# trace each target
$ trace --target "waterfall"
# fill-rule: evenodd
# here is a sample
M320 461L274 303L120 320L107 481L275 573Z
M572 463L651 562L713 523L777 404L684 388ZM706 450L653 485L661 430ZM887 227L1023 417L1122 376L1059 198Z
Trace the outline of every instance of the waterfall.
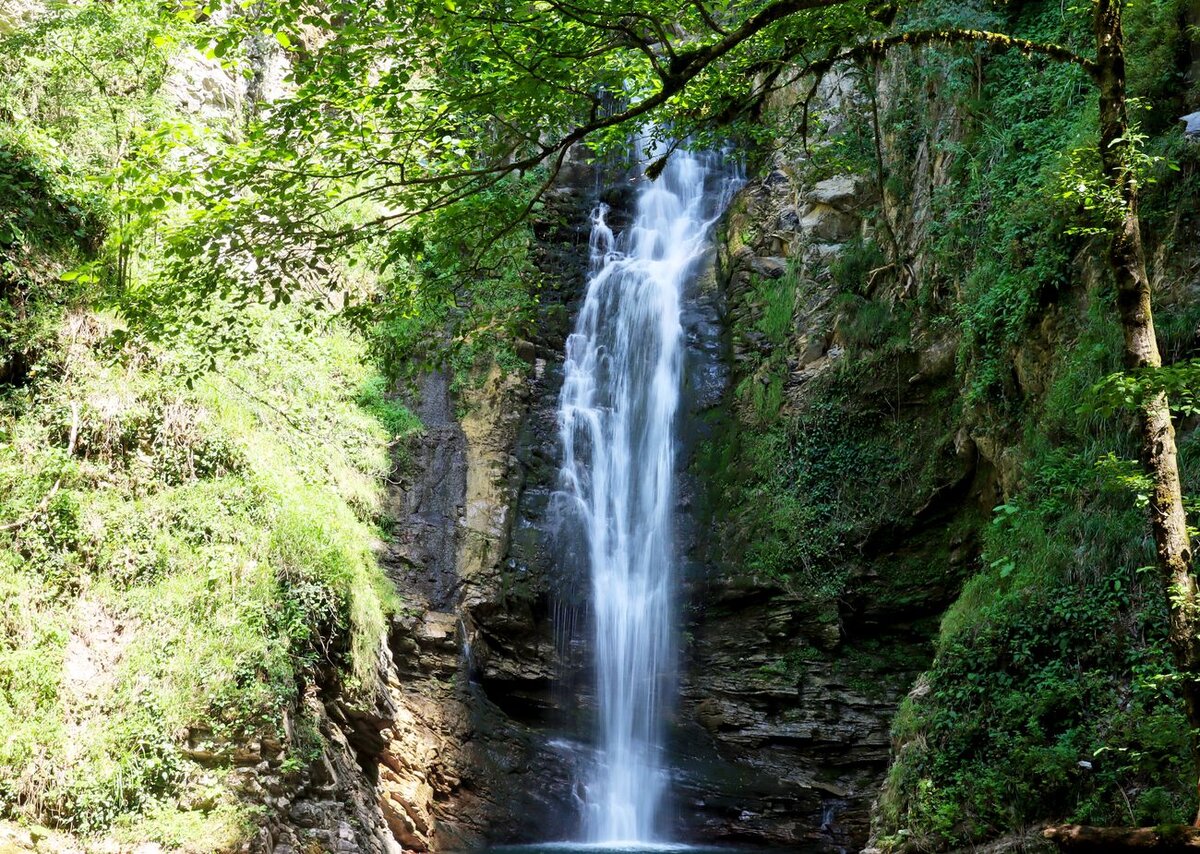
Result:
M701 155L676 151L658 180L640 184L633 224L617 237L606 221L607 207L595 210L590 243L591 265L585 300L566 348L565 373L558 414L563 450L561 484L577 552L587 563L590 574L597 698L599 758L587 788L586 836L593 843L655 841L668 777L661 758L663 715L675 691L673 641L675 632L674 595L676 558L672 530L676 468L676 417L680 406L684 352L681 306L685 284L709 249L708 233L734 185L714 155Z

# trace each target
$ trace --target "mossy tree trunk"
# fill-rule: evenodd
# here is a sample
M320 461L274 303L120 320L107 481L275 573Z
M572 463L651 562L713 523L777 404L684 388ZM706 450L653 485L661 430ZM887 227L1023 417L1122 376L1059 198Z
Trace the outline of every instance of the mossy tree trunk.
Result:
M1127 369L1152 368L1162 366L1151 309L1151 291L1140 229L1137 179L1128 116L1122 16L1124 0L1098 0L1096 14L1097 59L1094 74L1099 90L1100 122L1100 152L1104 177L1120 196L1119 214L1112 224L1108 260L1115 280ZM1169 641L1182 677L1182 689L1187 717L1192 730L1193 752L1197 753L1196 733L1200 730L1200 640L1197 636L1197 586L1182 496L1174 430L1166 394L1158 391L1147 396L1138 414L1144 465L1154 484L1150 498L1151 524L1157 552L1157 563L1169 610Z

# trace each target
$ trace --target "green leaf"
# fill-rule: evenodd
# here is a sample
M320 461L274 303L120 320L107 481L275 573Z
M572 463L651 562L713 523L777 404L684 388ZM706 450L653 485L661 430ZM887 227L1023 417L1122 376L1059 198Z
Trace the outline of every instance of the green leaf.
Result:
M68 282L94 283L99 281L97 276L85 268L78 268L73 270L65 272L59 276L61 281Z

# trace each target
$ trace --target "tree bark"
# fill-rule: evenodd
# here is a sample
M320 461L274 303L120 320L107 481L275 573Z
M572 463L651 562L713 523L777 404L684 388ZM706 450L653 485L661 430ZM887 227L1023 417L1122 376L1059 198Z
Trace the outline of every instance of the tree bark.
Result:
M1094 827L1075 825L1065 825L1046 828L1043 832L1044 837L1065 851L1141 851L1164 852L1200 852L1200 830L1182 825L1173 825L1154 828Z
M1129 138L1122 18L1124 0L1098 0L1095 19L1097 58L1094 74L1099 90L1101 160L1105 179L1120 196L1119 221L1110 222L1109 262L1116 283L1118 308L1123 331L1126 367L1132 369L1162 366L1151 310L1151 291L1140 230L1137 176L1133 164L1133 145ZM1169 640L1182 680L1181 686L1193 744L1193 757L1200 757L1196 736L1200 728L1200 640L1197 636L1197 586L1183 503L1174 430L1166 393L1151 393L1138 412L1144 466L1153 483L1150 504L1151 525L1156 547L1157 564L1169 611Z

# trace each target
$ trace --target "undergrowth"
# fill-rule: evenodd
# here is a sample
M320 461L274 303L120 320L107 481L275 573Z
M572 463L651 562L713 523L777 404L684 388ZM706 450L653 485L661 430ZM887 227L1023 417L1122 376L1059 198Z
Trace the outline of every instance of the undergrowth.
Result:
M184 850L232 850L247 841L262 808L242 799L230 755L236 746L269 738L283 744L278 773L307 764L320 740L288 738L284 720L316 735L298 707L300 690L320 678L353 696L371 695L388 617L399 605L372 552L381 535L381 491L397 442L421 428L417 418L394 399L363 336L305 308L248 306L230 314L248 345L237 360L211 358L211 343L193 334L155 343L120 314L132 294L153 289L163 261L161 232L184 214L184 191L131 167L163 130L185 122L162 92L171 56L188 29L168 8L140 2L73 4L3 37L0 107L15 120L0 132L0 539L0 817L72 833L87 847L144 841ZM227 116L216 130L195 124L179 139L216 141L236 117ZM93 76L80 75L74 50L85 52Z
M6 396L0 463L0 487L6 495L0 585L6 591L0 693L0 813L88 833L103 831L124 816L153 813L185 796L194 776L177 734L193 727L218 746L280 733L285 710L295 705L298 682L312 679L317 668L338 668L350 693L374 690L376 657L389 613L397 604L373 557L382 476L389 470L388 441L419 429L414 417L386 399L359 343L339 328L302 338L283 317L263 318L258 325L259 346L252 356L187 386L171 365L181 355L132 342L114 354L105 346L112 318L76 310L63 315L58 348L47 351L33 399ZM217 798L235 824L246 817L230 790Z
M1061 174L1095 138L1095 94L1081 73L1010 54L933 49L903 68L903 84L891 83L882 119L889 146L883 190L896 206L914 202L919 153L949 165L948 181L931 199L921 278L906 282L873 242L848 243L818 282L790 281L792 306L808 306L797 327L829 317L830 339L817 370L794 370L807 343L772 321L783 285L758 283L731 296L732 336L738 349L733 411L705 456L729 571L761 573L850 614L858 596L898 619L914 616L939 584L953 592L966 572L962 593L942 617L932 665L901 707L892 726L895 754L874 821L874 842L886 850L936 850L979 843L1045 820L1138 826L1190 821L1197 806L1186 726L1165 636L1165 611L1147 524L1144 488L1128 423L1087 407L1092 387L1120 367L1122 343L1111 290L1082 212L1061 194ZM1145 175L1143 227L1156 258L1156 323L1167 360L1194 355L1199 314L1170 258L1191 259L1196 206L1197 154L1182 144L1173 118L1185 112L1183 3L1134 4L1127 13L1132 91L1151 110L1138 109L1148 155L1178 162L1182 172ZM927 4L916 7L908 24L981 27L1089 49L1088 10L1051 4ZM952 509L947 538L911 540L913 498L943 483L956 443L980 461L970 505ZM908 382L930 342L958 342L955 370L905 405ZM1180 448L1187 495L1200 488L1196 436L1184 422ZM752 234L736 206L734 234ZM846 660L850 676L876 670ZM989 501L998 480L1009 493ZM945 121L952 108L962 124Z
M956 176L937 200L930 250L939 267L918 296L925 312L934 310L949 281L961 283L955 311L962 334L958 365L964 400L984 433L1006 437L1019 464L1019 481L981 531L980 569L942 619L934 663L892 724L896 752L875 819L876 840L883 848L929 850L977 843L1045 820L1140 826L1191 821L1196 807L1187 731L1166 638L1166 616L1146 519L1145 488L1129 431L1121 419L1101 418L1087 405L1091 388L1120 365L1122 344L1111 287L1102 276L1084 280L1081 268L1099 249L1071 231L1081 213L1062 204L1054 188L1070 152L1095 138L1094 95L1071 74L1041 74L1020 56L990 56L982 87L962 97L972 117L967 138L954 146ZM1180 3L1130 7L1131 87L1150 104L1148 150L1170 151L1174 110ZM1150 241L1172 251L1171 226L1194 214L1183 187L1195 187L1194 167L1182 178L1146 187L1144 228ZM1172 289L1170 267L1156 297L1156 320L1168 358L1177 358L1195 348L1196 307ZM1038 39L1086 43L1082 16L1064 16L1054 4L1025 4L998 24ZM1042 373L1028 386L1013 366L1047 317L1054 350L1037 356ZM1200 487L1194 433L1183 432L1180 447L1186 495Z

